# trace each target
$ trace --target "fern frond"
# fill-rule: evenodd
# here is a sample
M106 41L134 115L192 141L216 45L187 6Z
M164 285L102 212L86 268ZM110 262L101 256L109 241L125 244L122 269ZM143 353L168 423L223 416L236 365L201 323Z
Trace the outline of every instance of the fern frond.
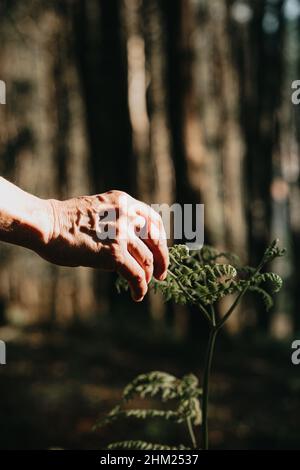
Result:
M266 283L269 285L271 292L275 293L280 291L283 282L280 276L275 273L269 272L265 273L259 273L252 277L251 277L250 281L245 282L249 282L250 286L259 286L262 284Z
M126 386L124 390L121 403L112 409L105 418L99 421L95 426L99 428L112 423L120 419L133 418L138 419L157 418L161 418L167 421L172 421L176 423L181 423L190 418L195 425L201 424L201 412L199 399L203 391L199 388L197 377L192 374L185 375L181 380L170 374L158 371L154 371L147 374L141 374ZM177 409L172 410L144 409L124 409L124 405L137 396L144 398L148 397L153 398L159 394L163 402L170 400L178 400L179 403Z
M264 303L266 310L269 311L272 307L274 303L274 302L270 294L264 289L260 287L256 286L250 286L249 289L249 291L254 292L260 295Z
M144 441L136 440L129 440L127 441L123 441L111 443L106 447L110 450L160 450L164 451L183 450L192 450L192 449L183 445L173 446L158 444Z
M238 260L234 256L224 252L220 253L212 247L203 246L202 250L190 252L185 245L176 245L169 249L170 255L170 260L169 273L167 277L164 281L160 282L153 278L150 285L156 292L160 291L163 295L166 301L171 300L179 304L192 304L205 306L214 304L223 298L231 294L240 293L247 286L254 286L261 287L261 283L267 283L270 288L271 292L275 293L279 291L282 285L282 280L277 274L271 273L256 273L257 269L249 266L242 267L238 266ZM282 256L285 251L278 248L277 242L275 240L266 251L264 256L262 265L277 256ZM127 281L119 280L117 286L119 290L128 288ZM224 258L228 260L232 260L232 264L215 262L220 258ZM267 307L271 300L267 299L267 291L264 297ZM149 393L145 391L145 396Z
M282 257L286 253L286 249L282 249L278 247L279 240L277 239L275 239L266 250L263 257L263 264L265 264L271 261L275 258L278 257Z
M171 421L175 423L182 423L185 419L184 410L180 411L152 409L123 409L119 406L114 409L102 420L97 423L96 427L99 428L107 425L119 420L131 418L142 420L153 418L161 418L167 421Z
M181 420L176 422L180 423L188 419L190 419L193 425L197 426L201 424L202 420L202 414L199 400L194 398L190 398L192 399L183 400L180 404L178 410L178 414L181 418Z
M185 419L185 415L180 413L177 411L170 410L146 409L131 409L127 410L121 410L117 413L110 417L110 422L114 421L118 419L127 418L132 418L144 420L150 418L161 418L167 421L171 421L175 423L182 423Z
M158 371L154 371L147 374L142 374L138 376L129 384L125 387L123 394L123 400L128 401L138 394L141 398L149 397L153 397L160 393L162 393L164 400L167 400L175 398L177 394L178 383L178 379L170 374Z

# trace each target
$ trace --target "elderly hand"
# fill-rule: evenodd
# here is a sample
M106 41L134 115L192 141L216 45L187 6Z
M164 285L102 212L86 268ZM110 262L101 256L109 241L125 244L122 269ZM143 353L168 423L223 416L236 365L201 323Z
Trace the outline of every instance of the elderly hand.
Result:
M0 241L11 243L31 249L50 262L55 264L72 267L83 266L117 271L128 280L134 300L141 301L147 292L147 286L153 274L160 281L166 277L169 260L165 233L161 217L149 206L120 191L109 191L100 195L78 197L64 201L41 199L25 192L0 176Z
M49 200L48 202L52 210L52 223L47 242L38 251L41 256L52 263L65 266L85 266L107 270L115 270L128 280L131 290L132 296L135 301L141 301L147 292L147 286L153 275L161 281L166 277L169 260L166 236L161 218L152 208L123 192L114 190L99 195L79 197L65 201Z

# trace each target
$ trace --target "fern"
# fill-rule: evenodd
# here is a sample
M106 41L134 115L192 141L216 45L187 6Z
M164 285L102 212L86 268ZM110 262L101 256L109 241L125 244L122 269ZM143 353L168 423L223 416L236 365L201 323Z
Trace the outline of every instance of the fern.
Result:
M154 371L147 374L142 374L137 377L124 389L123 396L123 401L127 401L131 399L136 395L138 395L142 398L149 397L154 397L161 393L162 400L165 401L179 397L185 397L188 391L188 395L195 397L200 396L201 391L198 387L198 379L192 374L185 375L181 381L174 376L163 372Z
M238 257L225 253L219 253L213 248L205 246L199 251L195 251L190 254L186 246L182 245L176 245L170 249L170 264L167 279L161 282L152 279L150 285L156 292L160 291L167 301L171 299L179 304L193 304L205 306L212 305L216 303L227 295L238 294L246 287L251 291L261 295L263 301L270 305L270 301L267 298L269 294L267 289L260 288L261 284L266 283L269 287L271 293L278 292L282 286L282 280L276 273L265 273L255 272L256 269L248 266L240 268ZM263 265L271 261L274 257L283 255L285 251L278 248L277 243L273 242L266 251L263 258ZM117 283L118 292L128 289L128 283L122 278L118 278ZM227 263L223 264L215 263L215 260L222 257L235 263L234 265Z
M273 306L274 302L272 297L267 291L260 287L256 286L250 286L249 289L249 291L254 292L259 294L262 299L266 309L268 312Z
M199 444L195 436L194 429L202 424L202 445L203 449L208 449L208 384L215 341L218 333L233 312L240 301L247 291L259 295L268 311L273 305L272 295L282 288L282 279L275 272L261 272L263 268L275 258L284 255L285 251L278 246L278 241L274 240L266 250L259 265L255 268L250 266L241 266L238 256L225 252L219 252L211 246L204 246L201 250L190 252L185 245L176 245L169 249L170 261L167 278L163 281L151 280L150 287L162 293L166 301L172 300L180 304L192 304L197 306L200 313L204 315L209 324L210 331L203 377L203 390L199 387L198 380L193 374L189 374L180 379L167 373L156 371L140 375L125 387L120 404L111 410L109 414L96 425L97 427L113 423L117 420L130 418L142 420L156 418L166 421L171 421L180 425L185 424L191 441L191 448L199 448ZM108 449L166 450L189 449L180 443L177 447L140 441L127 440L110 444ZM170 401L178 403L171 409L146 409L127 408L129 402L137 397L144 399L160 398L163 404ZM231 306L222 318L218 319L216 315L215 306L222 298L233 294L237 295ZM117 281L117 291L128 290L129 286L123 278L119 277Z
M114 407L106 417L98 422L95 427L98 428L112 423L117 420L131 418L141 420L158 418L178 424L184 424L188 425L193 445L194 441L193 426L199 426L201 423L201 414L200 399L202 392L198 385L198 379L192 374L185 375L181 380L172 375L159 371L155 371L148 374L142 374L137 377L124 388L120 405ZM150 408L140 409L133 408L129 409L124 408L127 404L137 396L141 398L152 398L158 396L165 402L172 400L178 403L174 409L163 410ZM142 441L125 441L126 446L136 445ZM180 444L176 449L182 449L186 447ZM142 445L153 445L155 444L143 443ZM114 447L120 443L115 443Z
M159 444L136 440L130 440L128 441L122 441L109 444L108 447L109 450L160 450L164 451L181 450L191 450L191 448L182 445L176 446L171 446Z

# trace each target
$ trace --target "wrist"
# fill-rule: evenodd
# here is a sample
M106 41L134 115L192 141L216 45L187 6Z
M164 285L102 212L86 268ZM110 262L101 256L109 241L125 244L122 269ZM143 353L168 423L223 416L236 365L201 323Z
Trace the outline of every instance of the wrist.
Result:
M33 240L36 239L37 245L47 245L53 237L54 225L54 213L51 200L35 198L39 200L36 203L36 207L32 211L30 219L30 231L34 233Z
M49 219L50 223L48 229L49 230L45 233L46 237L45 239L47 244L48 243L58 238L61 233L61 227L62 223L60 219L61 207L62 201L54 199L50 199L44 202L48 205L47 210L49 215Z
M32 250L38 252L45 246L48 244L52 236L54 224L54 219L52 207L50 201L38 198L30 195L30 199L28 199L28 204L25 208L22 216L14 221L15 231L14 229L15 237L14 243Z
M51 206L47 200L43 200L28 193L0 177L0 240L35 250L48 243L50 238L53 225L53 215Z

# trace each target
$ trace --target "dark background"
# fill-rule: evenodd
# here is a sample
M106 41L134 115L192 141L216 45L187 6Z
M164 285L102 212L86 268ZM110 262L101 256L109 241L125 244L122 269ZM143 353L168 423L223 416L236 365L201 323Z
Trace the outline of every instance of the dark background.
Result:
M0 78L7 84L7 104L0 106L0 174L40 197L63 198L120 188L149 203L205 203L206 243L235 252L246 262L256 264L268 242L277 236L288 250L287 256L271 267L284 278L284 286L272 311L266 314L260 302L248 298L234 317L217 348L212 386L211 443L216 448L299 448L299 403L300 377L297 367L291 364L291 342L299 332L299 293L298 268L300 257L299 108L291 103L292 81L300 78L300 0L74 0L58 1L0 1ZM97 418L115 404L125 383L142 371L160 369L181 375L192 370L201 376L203 352L207 335L205 323L186 308L165 304L159 296L150 295L141 305L134 305L126 295L117 297L112 276L86 269L68 269L51 266L26 250L0 245L0 338L7 342L7 364L0 369L0 448L102 448L110 439L141 436L157 440L178 440L181 431L175 427L164 429L157 423L107 428L96 434L90 430Z

